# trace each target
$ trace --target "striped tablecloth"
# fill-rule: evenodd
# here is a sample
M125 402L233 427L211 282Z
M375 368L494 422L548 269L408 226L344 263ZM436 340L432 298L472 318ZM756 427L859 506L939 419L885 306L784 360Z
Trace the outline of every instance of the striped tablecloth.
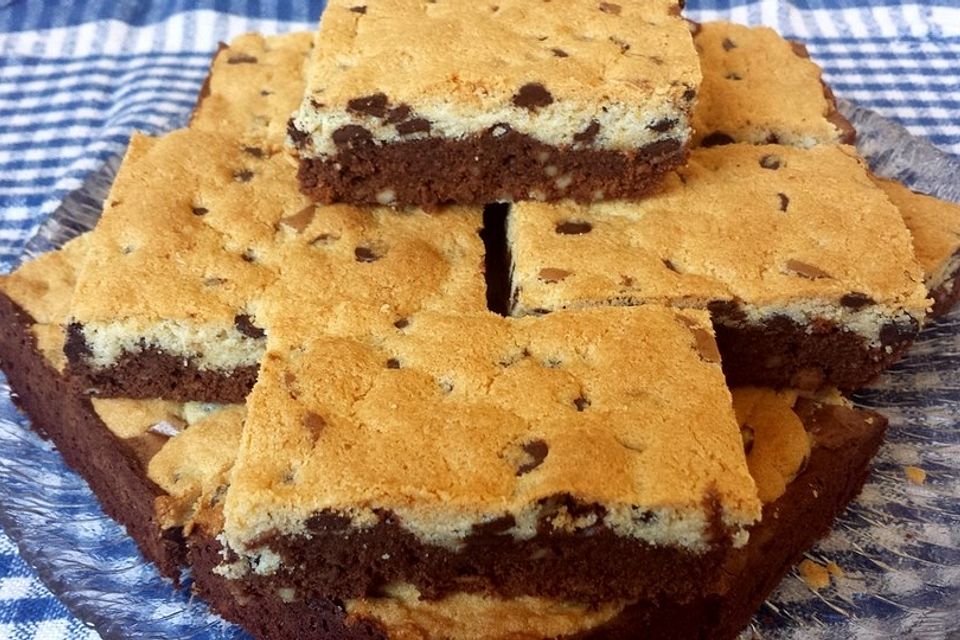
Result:
M214 0L0 0L0 271L15 268L26 242L67 193L78 187L85 175L124 148L132 129L159 132L184 124L217 44L248 30L274 33L315 27L323 2ZM907 3L893 0L688 0L687 14L698 20L722 19L773 26L786 36L806 41L813 58L822 65L837 95L896 119L916 134L926 136L945 151L960 155L960 0L938 0ZM0 530L0 640L97 638L52 595L19 556L16 546Z

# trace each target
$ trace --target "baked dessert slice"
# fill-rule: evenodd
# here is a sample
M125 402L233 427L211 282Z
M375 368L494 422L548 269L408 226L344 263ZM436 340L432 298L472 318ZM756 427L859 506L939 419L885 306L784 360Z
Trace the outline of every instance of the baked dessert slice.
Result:
M435 304L465 309L484 309L482 211L478 208L435 213L314 205L298 192L294 172L282 153L270 154L228 137L199 130L180 130L156 139L136 134L110 193L79 273L66 348L71 370L94 396L240 403L252 387L265 346L265 319L257 312L260 301L283 290L288 296L327 300L329 313L351 301L386 314L407 315Z
M667 595L686 598L718 588L720 563L727 549L745 544L744 529L758 518L759 509L706 314L652 307L556 313L547 318L508 319L492 314L415 314L398 323L377 316L364 338L353 327L316 329L308 313L272 329L259 380L249 399L244 437L225 504L224 539L229 548L222 571L263 594L291 587L304 594L367 597L391 582L409 582L430 600L462 590L508 596L532 595L590 601Z
M29 416L32 428L55 444L68 465L88 482L107 514L124 526L145 557L154 564L162 575L177 581L187 557L182 531L197 499L233 462L239 437L242 407L212 415L211 407L187 406L159 401L91 400L80 393L65 371L63 351L65 321L77 271L91 238L87 234L68 243L62 250L51 252L25 263L12 274L0 277L0 364L6 374L16 403ZM177 435L175 447L165 447Z
M304 86L302 71L304 61L312 46L313 33L298 32L289 34L268 36L256 33L243 34L220 48L214 57L208 77L199 95L197 105L190 121L190 128L229 135L251 149L271 154L281 150L285 141L288 120L302 99Z
M869 471L869 461L882 442L887 420L873 412L851 408L838 394L811 396L757 389L734 389L733 401L748 451L748 461L764 502L762 520L750 528L750 539L744 547L729 551L723 563L731 585L723 595L700 596L684 603L671 599L590 603L537 596L506 597L462 590L434 599L425 597L410 583L391 583L373 597L337 598L312 595L289 584L273 590L250 589L247 578L236 579L223 572L222 502L203 507L188 540L196 590L221 615L244 626L255 638L272 639L303 637L422 639L443 637L452 639L563 638L631 639L635 637L733 639L769 594L817 538L827 533L833 520L859 491Z
M568 202L553 205L525 202L511 206L507 234L512 260L513 315L541 314L565 308L655 303L711 310L727 380L733 385L753 384L814 389L826 384L854 390L901 356L916 334L928 307L922 272L900 213L873 183L851 147L823 145L807 150L782 146L734 144L694 151L688 166L674 173L661 193L639 202L613 202L584 205Z
M852 144L855 137L854 127L839 113L832 90L822 80L822 70L809 57L806 47L801 43L787 40L768 27L749 27L728 22L716 21L692 25L695 45L699 55L703 77L700 94L693 116L695 146L713 146L738 142L809 147L819 144Z
M306 71L306 93L290 127L290 139L300 157L300 183L303 191L318 201L400 205L479 204L500 200L573 198L581 201L642 196L658 184L663 174L683 161L690 132L689 120L701 77L696 55L676 0L588 3L564 0L548 4L506 0L492 4L427 2L408 0L387 3L332 0L326 7Z
M897 181L877 178L876 183L899 209L913 237L913 244L919 261L924 270L926 286L933 301L932 316L936 317L947 313L960 298L960 205L912 191Z

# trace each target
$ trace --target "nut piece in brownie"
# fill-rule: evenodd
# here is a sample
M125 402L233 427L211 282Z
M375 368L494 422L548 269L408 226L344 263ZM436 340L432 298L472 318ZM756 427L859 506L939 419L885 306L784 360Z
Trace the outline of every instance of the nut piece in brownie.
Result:
M272 153L283 148L289 116L298 106L302 97L304 84L302 74L303 63L312 45L312 33L301 32L284 35L269 36L253 33L241 35L217 52L190 122L190 127L229 135L259 153Z
M483 203L499 200L574 198L581 201L642 196L658 184L664 172L682 163L690 131L689 121L700 81L699 63L677 1L610 2L501 0L493 4L404 0L385 2L330 1L325 10L306 71L306 96L291 123L290 139L301 157L300 178L302 190L319 201L431 206L448 203Z
M355 327L327 325L320 331L307 315L271 328L270 346L248 406L243 443L225 503L225 530L231 561L222 569L257 589L293 588L306 593L351 597L369 595L390 582L410 582L428 599L463 590L596 601L667 594L685 598L717 588L717 567L727 549L745 544L744 529L760 515L756 491L748 472L707 314L654 307L561 312L546 318L507 319L490 313L451 315L422 312L393 323L391 316L374 318L367 336L358 339Z
M222 518L204 516L190 538L190 553L198 592L222 615L242 625L258 639L316 636L322 631L344 638L431 638L503 640L510 638L621 638L652 637L668 639L708 638L716 640L734 638L791 567L819 536L826 534L832 521L858 491L868 471L868 462L880 445L887 421L874 412L850 408L838 394L820 397L801 397L796 392L748 388L733 390L733 401L751 471L764 502L762 520L750 528L750 539L743 548L730 550L723 563L731 579L729 590L722 595L699 597L685 603L668 600L631 602L616 600L589 604L540 596L505 597L462 590L437 599L426 599L413 584L398 582L385 585L376 596L335 601L310 595L289 585L257 593L222 575L219 537Z
M921 269L900 213L873 183L851 147L821 145L808 150L782 146L734 144L694 151L689 165L673 174L663 191L643 201L552 205L527 202L512 205L507 232L512 259L513 315L522 315L575 307L653 303L711 309L728 381L733 385L749 384L814 389L828 383L848 390L861 386L901 355L916 334L928 307Z
M876 178L876 183L899 209L913 237L913 244L918 259L925 272L926 285L933 300L932 316L939 316L947 313L960 297L960 205L911 191L900 183L889 179Z
M283 153L253 153L246 144L205 131L182 130L157 138L135 135L105 206L104 214L90 240L85 263L79 273L66 348L72 373L78 376L92 395L240 403L252 387L264 348L266 323L258 316L258 301L271 295L271 286L321 301L330 309L353 300L370 309L408 315L443 298L443 304L466 309L484 309L483 245L476 232L483 223L480 208L437 213L314 205L298 192L294 173Z
M693 116L693 143L698 146L712 146L737 142L760 144L776 143L804 147L820 144L852 143L856 134L853 127L837 110L834 95L822 79L822 71L810 58L805 46L801 43L788 41L768 27L749 27L726 22L709 22L694 25L694 41L699 54L703 78L700 94Z

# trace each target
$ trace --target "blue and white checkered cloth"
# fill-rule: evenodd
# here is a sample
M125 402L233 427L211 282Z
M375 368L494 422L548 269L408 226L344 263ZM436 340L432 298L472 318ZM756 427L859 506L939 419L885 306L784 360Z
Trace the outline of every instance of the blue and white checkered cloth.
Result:
M219 0L0 0L0 270L7 271L17 264L24 245L65 194L79 186L84 176L124 148L132 129L158 132L184 124L218 42L251 30L274 33L315 27L323 2ZM837 95L890 116L950 153L960 154L960 0L901 2L894 0L688 0L688 15L699 20L723 19L772 26L786 36L806 41L813 58L822 65ZM67 611L22 560L15 547L0 530L0 640L98 638Z

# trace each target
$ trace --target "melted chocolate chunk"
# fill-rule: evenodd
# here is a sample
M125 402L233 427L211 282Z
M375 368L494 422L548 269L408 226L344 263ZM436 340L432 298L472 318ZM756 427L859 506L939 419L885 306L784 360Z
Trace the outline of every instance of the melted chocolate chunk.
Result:
M234 54L229 57L227 62L232 65L237 64L254 64L258 62L258 58L247 54Z
M389 369L400 369L401 367L399 360L395 358L391 358L386 361L386 367Z
M382 118L386 117L388 100L384 93L377 93L372 95L351 99L347 104L347 110L354 113Z
M350 8L350 11L355 13L362 14L360 15L366 14L367 10L367 7L362 5L357 5L359 6L354 6Z
M782 192L777 194L780 202L779 208L781 212L787 212L790 200L788 196Z
M867 294L860 292L851 292L841 297L840 304L845 307L855 310L857 310L870 305L876 304L875 300Z
M253 157L257 158L261 158L264 156L264 152L261 148L250 146L245 146L241 149L247 154Z
M400 318L393 323L396 328L401 330L409 326L409 320L406 318Z
M581 395L575 398L573 402L578 412L582 412L591 406L591 401Z
M557 48L552 48L551 51L552 52L554 56L558 57L563 58L569 57L569 54L564 51L563 49Z
M258 339L265 337L265 331L253 323L250 316L246 314L237 314L234 319L234 324L238 331L251 338Z
M206 215L209 211L207 208L203 207L193 207L192 210L193 215L200 216Z
M524 464L519 467L516 473L517 476L521 476L532 471L541 465L547 456L549 451L547 443L541 439L537 439L523 444L522 449L532 460Z
M706 148L711 147L725 145L734 143L734 139L726 133L720 132L715 132L706 136L701 142L701 146Z
M255 176L254 172L248 169L243 169L238 171L234 172L233 177L235 181L243 183L248 182Z
M355 258L358 262L371 263L376 261L381 257L368 247L357 247L355 250Z
M429 132L431 128L431 125L429 121L423 118L416 118L397 124L396 129L399 135L404 136L421 132Z
M527 83L521 87L512 99L513 104L520 108L525 108L532 111L553 103L553 97L547 89L540 83Z
M592 224L588 222L572 221L566 221L557 225L555 229L556 233L567 235L580 235L588 233L592 230Z
M773 170L779 169L782 165L780 157L774 154L764 155L760 160L759 163L761 167L766 169Z
M696 88L690 87L685 90L683 95L683 99L688 102L692 102L695 98L697 94Z
M358 125L345 125L335 130L332 135L333 142L338 146L348 146L357 143L365 142L373 138L370 131Z
M663 259L662 261L665 267L671 271L679 274L680 272L677 267L673 264L671 260L667 259Z

